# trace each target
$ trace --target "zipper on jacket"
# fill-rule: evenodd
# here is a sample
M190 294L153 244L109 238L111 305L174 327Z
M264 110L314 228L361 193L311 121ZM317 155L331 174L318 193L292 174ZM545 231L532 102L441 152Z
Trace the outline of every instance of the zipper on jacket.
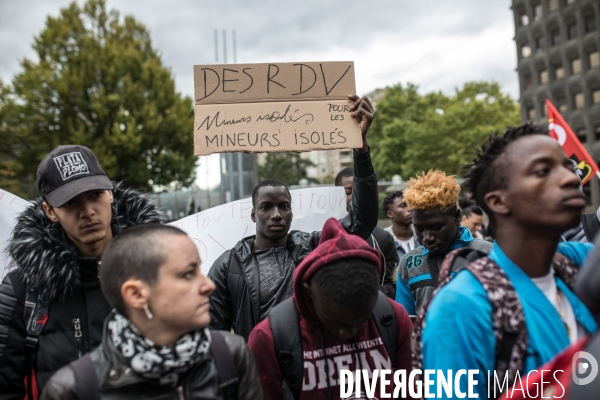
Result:
M178 399L179 400L185 400L183 387L182 386L178 386L176 390L177 391Z
M97 277L100 278L101 276L101 260L98 260L97 265Z
M81 358L83 354L82 347L82 338L81 323L79 318L72 319L75 331L75 337L77 356L79 358Z

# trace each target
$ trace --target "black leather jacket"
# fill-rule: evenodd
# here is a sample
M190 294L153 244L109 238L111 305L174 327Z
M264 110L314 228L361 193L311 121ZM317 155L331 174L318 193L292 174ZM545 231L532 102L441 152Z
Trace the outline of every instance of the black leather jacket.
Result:
M260 297L258 263L253 251L254 235L240 241L231 249L222 254L214 263L208 274L217 286L211 297L211 321L210 325L211 329L232 330L247 339L254 326L260 322L259 315ZM358 235L364 239L368 239L377 223L378 209L377 179L371 161L369 152L360 154L354 152L354 174L351 209L348 215L340 221L343 227L350 233ZM320 238L320 232L309 233L291 230L287 239L287 247L296 266L317 246Z
M394 300L396 291L396 283L394 277L394 272L396 272L399 261L394 239L390 234L383 229L376 226L371 235L367 241L369 245L380 252L382 263L382 277L380 283L379 290L385 294L388 297Z
M176 388L159 385L157 380L147 379L133 372L125 362L122 356L105 334L101 346L90 353L91 358L99 384L100 399L104 400L161 399L211 399L218 400L223 398L220 392L218 374L213 357L212 352L208 352L205 358L199 361L192 369L182 376ZM241 337L227 332L222 332L233 359L239 381L236 400L259 400L263 398L262 389L258 377L252 354ZM76 377L70 364L56 372L48 382L39 400L80 399L76 387Z

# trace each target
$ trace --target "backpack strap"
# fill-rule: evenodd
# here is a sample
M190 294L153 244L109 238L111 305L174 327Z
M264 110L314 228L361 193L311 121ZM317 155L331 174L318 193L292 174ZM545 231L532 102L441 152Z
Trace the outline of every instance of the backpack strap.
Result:
M517 371L521 371L526 354L528 342L524 313L520 300L512 284L502 269L488 257L481 257L468 264L465 268L469 270L481 284L488 296L492 307L492 320L496 343L495 356L496 362L494 367L501 382L507 372L509 382L514 381ZM440 270L439 285L431 297L420 311L414 327L412 338L412 348L413 369L422 369L422 335L425 316L432 301L440 290L451 281L453 277L450 273L452 265L458 257L463 257L469 260L475 258L476 254L468 254L477 250L462 248L450 252L446 257Z
M508 373L508 381L513 382L517 373L522 370L528 346L528 339L524 313L521 301L512 284L502 269L493 261L486 256L466 266L469 270L478 280L486 291L492 307L492 320L496 342L495 355L495 369L500 381L504 380L504 375Z
M432 254L430 252L427 258L427 264L430 276L433 283L433 286L436 287L438 283L439 279L440 272L440 268L438 265L436 257Z
M577 277L579 272L579 268L572 263L567 257L559 253L556 253L553 260L552 267L558 277L562 279L573 292L575 291Z
M212 330L210 331L211 339L211 344L210 348L212 352L219 377L219 385L225 400L232 400L237 398L237 392L239 380L231 352L225 341L223 334L220 331Z
M300 334L299 314L291 297L276 306L270 310L268 318L274 341L275 353L277 357L282 376L283 392L284 400L298 399L301 393L304 373L302 350L302 344Z
M72 362L70 366L74 373L75 379L75 389L78 399L100 400L99 389L99 380L89 352L87 354L73 362Z
M41 295L27 284L25 294L24 313L23 317L26 328L26 335L24 343L27 362L27 396L28 400L33 400L33 379L36 354L38 345L39 337L48 319L49 300Z
M396 352L398 339L398 326L395 312L387 296L381 292L378 292L378 298L374 309L372 315L382 339L389 357L393 364Z

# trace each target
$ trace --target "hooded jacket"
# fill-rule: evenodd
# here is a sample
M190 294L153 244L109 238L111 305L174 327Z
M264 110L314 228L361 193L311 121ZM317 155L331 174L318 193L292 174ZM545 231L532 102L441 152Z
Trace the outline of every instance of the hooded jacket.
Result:
M303 385L300 400L340 399L340 388L339 384L340 370L349 370L353 372L359 369L378 370L405 369L408 377L411 369L410 350L410 337L412 330L412 324L405 310L400 305L389 299L395 313L398 326L397 353L389 356L373 317L358 325L357 333L354 338L345 340L339 338L321 325L318 319L311 299L302 284L309 282L315 272L336 260L347 258L364 258L375 262L381 274L381 260L379 254L362 239L345 233L338 221L331 219L325 224L319 246L298 266L294 273L294 288L293 301L299 313L299 321L304 367ZM268 317L256 326L250 336L248 344L254 355L266 400L274 400L283 398L283 378L275 351L273 335ZM375 393L379 396L380 390L378 381ZM354 392L349 398L362 398ZM386 391L391 394L391 386L387 386ZM329 379L325 378L329 370Z
M40 392L51 375L60 368L100 345L104 320L111 309L100 288L98 276L101 271L99 259L81 256L77 248L68 238L60 225L49 220L43 210L41 197L35 201L18 216L9 242L8 251L13 261L12 268L0 286L0 400L11 399L23 399L26 392L24 380L28 373L27 358L25 348L26 328L24 320L24 304L27 285L50 300L48 319L41 333L35 355L34 369L38 388ZM111 229L114 235L126 228L137 224L162 222L162 216L152 201L137 191L120 188L116 183L113 194Z
M222 400L218 370L213 355L210 351L183 375L175 388L168 386L161 386L157 380L145 378L132 371L122 354L114 346L108 335L104 335L101 346L92 351L90 357L96 373L99 385L99 396L100 400L165 399L207 399ZM227 332L221 332L230 351L239 382L237 388L236 400L262 400L262 392L254 364L254 360L251 353L241 337ZM62 368L50 379L40 399L45 400L87 400L78 398L76 379L71 364Z
M232 248L223 253L214 263L207 276L215 283L216 289L211 295L211 320L210 329L231 330L247 339L251 331L260 320L260 311L259 265L253 249L255 235L243 239ZM366 239L370 236L377 223L378 208L376 175L372 165L369 152L360 154L354 153L354 169L353 192L351 210L340 222L346 231ZM299 264L318 244L321 232L311 232L291 231L288 235L286 246L295 265Z

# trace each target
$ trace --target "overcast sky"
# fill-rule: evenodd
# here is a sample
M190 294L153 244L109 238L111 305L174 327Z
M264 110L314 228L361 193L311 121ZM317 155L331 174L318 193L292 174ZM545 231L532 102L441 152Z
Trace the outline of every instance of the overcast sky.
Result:
M218 42L222 46L222 29L228 30L227 62L233 62L231 30L236 30L238 63L346 60L355 61L357 92L362 95L379 87L408 82L418 84L423 92L440 90L449 94L469 80L495 80L517 100L518 94L513 20L509 0L372 0L366 1L290 0L217 0L210 2L202 0L107 0L108 8L116 8L124 15L132 15L149 29L154 47L160 51L164 65L172 69L178 91L191 96L193 92L192 65L215 63L214 29L219 29ZM0 79L6 83L20 70L20 61L24 58L36 59L31 46L34 37L44 29L47 14L57 16L61 7L70 4L70 0L0 0ZM223 62L222 47L219 53L219 63Z

